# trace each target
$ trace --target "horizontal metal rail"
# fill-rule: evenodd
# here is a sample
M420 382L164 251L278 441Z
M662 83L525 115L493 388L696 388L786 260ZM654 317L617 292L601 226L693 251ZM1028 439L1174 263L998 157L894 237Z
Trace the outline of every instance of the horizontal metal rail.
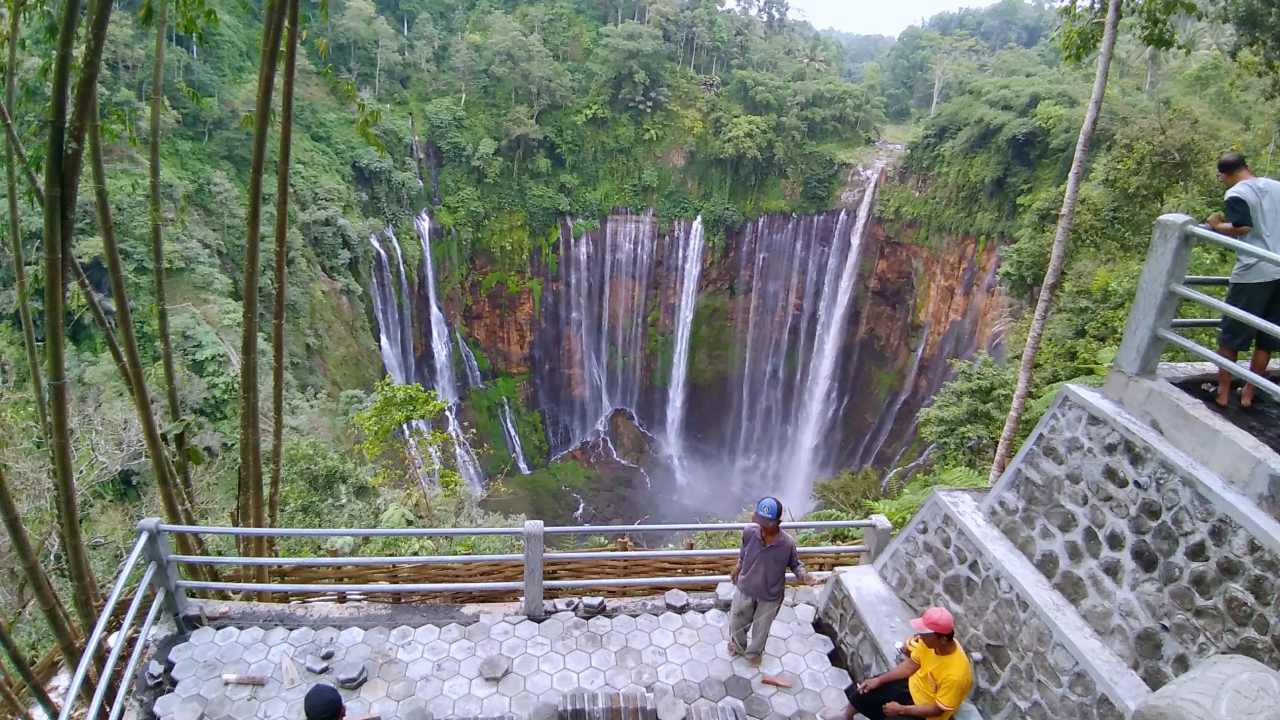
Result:
M372 537L377 536L412 537L520 536L523 528L408 528L398 529L376 528L264 528L175 525L162 523L158 526L161 531L177 533L213 535L295 537ZM685 524L552 526L543 528L544 534L569 535L622 535L636 533L713 532L742 531L752 523L689 523ZM865 528L873 526L870 520L850 520L846 521L803 521L782 523L787 530L815 529L826 530Z
M266 528L174 525L161 523L158 529L167 532L188 534L281 537L456 537L479 536L520 536L524 530L517 528L405 528L399 529L381 528Z
M1221 326L1221 318L1176 318L1171 321L1171 327L1176 329L1181 328L1217 328Z
M321 567L398 565L471 564L490 562L520 562L525 559L522 553L484 555L332 557L270 557L171 555L172 560L181 564L201 564L243 566ZM720 549L559 552L544 553L543 558L548 561L664 559L669 558L700 558L733 557L739 554L738 548ZM843 545L839 546L797 547L797 552L802 555L825 554L866 553L866 545Z
M317 583L266 583L179 581L178 587L188 590L218 590L249 593L260 592L311 594L376 594L492 592L522 590L525 585L521 582L362 584ZM730 581L730 575L708 575L704 576L674 576L643 578L610 578L545 580L542 585L546 588L641 587L713 584ZM815 571L814 578L825 578L831 573ZM794 575L788 574L788 579L794 579Z
M1269 322L1218 299L1180 284L1174 283L1169 286L1170 292L1179 297L1199 303L1218 311L1224 315L1243 323L1255 329L1280 339L1280 326Z
M1280 397L1280 386L1247 368L1229 360L1206 348L1170 330L1157 330L1157 336L1169 343L1174 345L1237 376L1258 387L1275 397Z
M635 533L700 532L742 531L753 523L709 523L703 524L630 525L549 526L544 529L544 534L605 535L621 535ZM783 527L788 530L806 529L827 530L863 528L872 527L871 520L852 520L848 521L810 521L784 522Z
M91 661L95 655L116 606L123 594L126 583L143 552L148 538L147 534L141 533L123 564L110 593L84 647L80 661L67 688L62 709L57 720L70 720L74 706L74 701L87 676Z
M1184 284L1194 286L1228 286L1230 282L1230 278L1226 276L1207 276L1187 275L1184 280Z
M1203 240L1235 251L1240 254L1263 260L1273 265L1280 266L1280 254L1273 253L1237 239L1220 234L1207 228L1196 225L1189 225L1186 232L1196 239Z

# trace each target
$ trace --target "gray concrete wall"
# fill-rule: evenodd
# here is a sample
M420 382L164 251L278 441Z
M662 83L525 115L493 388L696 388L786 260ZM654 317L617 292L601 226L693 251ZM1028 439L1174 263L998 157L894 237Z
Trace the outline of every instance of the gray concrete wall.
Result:
M1154 690L1216 652L1250 656L1272 667L1280 667L1280 615L1276 603L1280 568L1280 525L1252 501L1115 403L1090 390L1073 386L1066 388L984 504L984 512L1024 556L1076 608L1087 623Z

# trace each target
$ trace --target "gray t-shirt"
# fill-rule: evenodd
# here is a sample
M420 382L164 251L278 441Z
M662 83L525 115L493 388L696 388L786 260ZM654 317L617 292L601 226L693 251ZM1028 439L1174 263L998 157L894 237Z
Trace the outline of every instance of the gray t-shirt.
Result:
M786 569L790 569L798 576L804 573L804 568L800 561L794 540L785 531L780 531L771 544L764 544L759 525L752 525L744 529L739 559L738 591L757 600L768 601L782 600L784 594Z
M1280 255L1280 182L1268 178L1256 177L1238 183L1226 192L1225 199L1228 205L1238 198L1247 204L1252 229L1249 234L1237 239L1257 247ZM1280 279L1280 266L1240 253L1231 277L1231 283L1257 283Z

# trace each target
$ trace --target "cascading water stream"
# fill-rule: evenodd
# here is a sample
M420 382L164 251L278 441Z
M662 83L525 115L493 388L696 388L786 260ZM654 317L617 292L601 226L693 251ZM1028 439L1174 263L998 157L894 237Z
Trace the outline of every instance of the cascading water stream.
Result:
M462 336L461 332L455 332L457 342L462 360L466 378L470 387L482 387L484 384L475 356Z
M684 469L684 427L688 360L699 278L701 270L704 240L702 219L700 214L690 227L687 241L681 245L679 252L679 301L676 319L676 336L672 367L672 373L666 409L666 436L668 449L672 457L677 480L683 485L686 481Z
M817 473L823 471L820 442L832 418L834 379L837 358L846 334L846 320L858 271L861 249L871 215L878 183L884 163L879 161L869 172L866 186L853 229L849 236L849 246L833 303L826 297L832 286L831 264L828 269L828 281L824 290L824 300L820 308L813 364L805 385L798 432L793 440L794 453L781 495L799 513L811 505L810 491Z
M375 253L375 267L372 276L372 291L375 319L379 327L380 351L386 371L396 385L416 382L416 368L414 360L411 326L411 305L400 247L393 233L388 230L386 234L394 249L398 263L401 294L398 299L392 288L392 275L389 259L376 234L370 235L370 241ZM424 485L424 491L430 490L426 483L428 477L438 484L441 463L438 451L434 446L430 447L431 463L424 462L415 438L430 431L430 425L422 420L413 420L404 427L409 456L418 477Z
M415 225L423 250L422 267L427 283L430 312L431 338L434 367L435 389L440 400L447 404L445 411L446 430L452 439L459 473L470 488L476 491L483 489L484 476L458 420L459 396L452 368L452 349L449 330L438 300L430 240L430 220L428 212L424 211L415 218Z
M531 471L525 458L521 440L516 428L513 415L507 398L503 396L502 401L502 420L504 431L508 445L520 473L524 475L530 475Z
M912 363L904 381L888 410L882 417L868 438L874 438L869 444L864 441L864 446L859 449L855 467L860 467L873 463L880 452L895 424L901 408L913 390L923 358L929 335L929 326L926 322L923 328L921 338L912 359Z

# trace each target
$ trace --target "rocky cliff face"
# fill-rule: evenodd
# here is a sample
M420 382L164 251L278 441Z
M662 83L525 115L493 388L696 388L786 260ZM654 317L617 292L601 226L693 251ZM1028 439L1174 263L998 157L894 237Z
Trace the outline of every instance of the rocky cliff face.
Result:
M541 282L512 290L501 283L485 288L473 280L457 308L467 333L500 374L530 374L526 398L542 416L554 451L571 451L577 433L596 424L595 403L614 403L631 411L641 427L661 439L679 302L677 252L689 225L677 222L664 232L649 216L614 215L593 232L593 256L566 224L556 268L536 261L532 272ZM890 466L913 441L916 414L949 375L950 360L983 351L1000 353L999 323L1004 307L996 281L997 248L968 237L946 238L932 246L919 242L912 228L896 229L872 218L858 260L859 273L835 365L827 449L832 467ZM701 271L688 368L687 441L693 448L738 448L734 452L751 452L742 444L744 431L788 416L770 404L795 407L808 379L798 356L813 352L812 327L823 320L806 305L805 283L822 272L804 273L804 263L819 269L851 218L834 211L809 218L769 216L730 232L723 242L708 244ZM776 393L760 417L744 412L756 392ZM754 357L778 365L758 377L766 387L751 387L761 368L749 366ZM797 273L777 275L777 263L795 263ZM480 262L469 277L482 278L488 269ZM766 340L780 347L753 347ZM765 437L752 434L746 446Z

